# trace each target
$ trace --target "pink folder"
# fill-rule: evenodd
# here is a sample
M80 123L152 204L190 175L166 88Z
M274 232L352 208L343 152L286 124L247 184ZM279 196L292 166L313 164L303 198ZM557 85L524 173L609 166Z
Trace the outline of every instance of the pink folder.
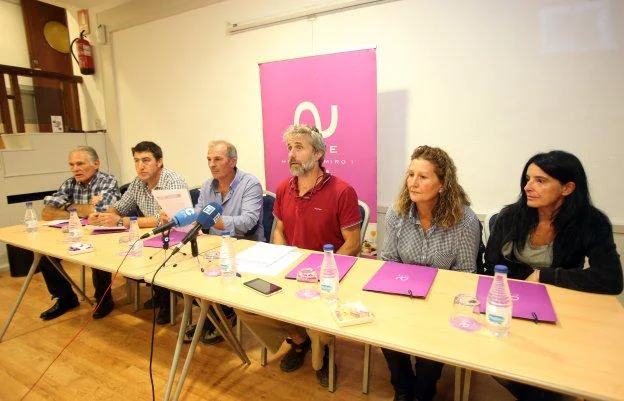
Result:
M292 270L285 276L288 279L296 279L297 273L304 268L313 268L320 277L320 268L324 254L320 253L316 253L310 255ZM350 256L338 255L334 255L338 270L339 270L339 280L341 281L358 259Z
M545 285L538 283L512 280L508 280L509 286L513 301L512 316L518 318L528 319L536 321L556 322L557 318L550 298ZM493 278L488 276L480 276L477 288L477 297L480 302L479 308L481 313L485 313L487 297Z
M171 229L169 237L169 246L173 246L181 242L187 232L182 232ZM148 239L144 240L144 247L161 248L162 246L162 235L158 234Z
M124 227L103 227L101 228L95 228L91 231L91 235L107 234L112 233L117 233L121 232L128 231L128 229Z
M365 286L363 290L395 294L406 295L416 297L426 298L426 297L437 274L437 268L428 267L417 265L404 264L396 262L386 261Z

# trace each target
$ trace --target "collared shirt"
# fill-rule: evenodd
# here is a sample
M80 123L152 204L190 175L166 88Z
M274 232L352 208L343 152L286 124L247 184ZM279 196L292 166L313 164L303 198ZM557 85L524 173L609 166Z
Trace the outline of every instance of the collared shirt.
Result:
M264 233L262 217L263 213L263 193L261 184L255 176L236 169L235 176L225 196L220 195L218 181L213 179L207 180L202 186L197 204L195 208L198 213L210 202L215 202L221 205L223 209L221 217L224 225L224 231L229 231L231 236L244 237L251 240L264 241ZM210 227L210 234L220 235L222 231Z
M88 183L81 183L72 177L63 182L59 189L53 194L44 198L44 205L60 208L68 204L88 204L93 196L101 195L102 199L96 206L96 211L104 211L109 205L121 198L116 178L112 175L97 171Z
M422 226L414 203L407 214L403 216L399 215L393 207L388 209L386 216L386 235L381 255L381 259L404 263L430 266L453 270L469 272L476 272L476 260L481 237L480 227L478 219L474 212L467 206L464 207L464 213L461 222L447 229L436 227L434 223L426 232Z
M317 180L316 185L310 191L299 197L298 178L294 176L281 182L276 191L276 200L274 206L274 215L283 222L285 239L287 244L301 248L322 251L324 244L332 244L336 252L345 242L341 230L360 224L362 220L357 201L357 194L351 186L337 177L326 173Z
M126 216L133 212L137 207L144 216L155 216L159 215L159 206L151 191L148 188L146 183L137 177L135 177L124 194L121 199L112 205L122 216ZM162 168L157 185L152 189L186 189L187 185L184 179L176 173L166 168Z

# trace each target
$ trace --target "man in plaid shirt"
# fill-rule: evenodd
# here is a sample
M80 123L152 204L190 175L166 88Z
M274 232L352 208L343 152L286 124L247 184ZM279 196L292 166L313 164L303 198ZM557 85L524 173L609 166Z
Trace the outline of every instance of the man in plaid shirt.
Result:
M65 181L53 195L44 197L44 208L41 215L44 220L63 219L69 218L69 210L73 208L77 209L79 217L85 217L98 210L102 210L120 198L116 177L99 171L100 162L97 152L90 146L80 146L70 151L68 162L73 176ZM68 310L78 306L79 302L69 283L56 268L49 263L47 259L43 259L39 266L49 290L56 302L53 306L39 316L44 320L50 320L63 314ZM101 318L110 313L114 306L110 291L104 295L111 282L111 274L93 268L92 276L97 302L102 301L98 310L93 314L93 318Z
M144 228L156 227L169 221L169 216L160 210L157 202L152 193L156 189L186 189L187 185L184 179L176 173L164 167L164 163L162 149L155 142L144 141L137 144L132 150L137 175L131 183L121 199L109 206L106 212L93 212L89 217L90 224L109 226L121 226L130 227L130 216L140 214L137 220L139 227ZM155 299L150 299L143 305L148 308L160 307L157 324L165 324L170 322L170 310L169 291L155 286Z

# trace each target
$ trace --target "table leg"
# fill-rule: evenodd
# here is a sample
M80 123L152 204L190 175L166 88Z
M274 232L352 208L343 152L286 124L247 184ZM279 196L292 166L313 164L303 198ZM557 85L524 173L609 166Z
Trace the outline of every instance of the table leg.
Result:
M0 332L0 342L5 334L21 302L30 283L42 256L40 253L34 252L34 256L33 261L14 305L4 322L2 328Z
M328 390L334 393L336 384L335 365L335 338L333 335L329 344L329 370L328 368L329 377Z
M172 400L177 401L181 393L183 385L189 369L195 350L197 344L202 334L202 329L196 329L193 336L182 371L178 380L178 383ZM199 328L203 327L209 307L209 302L205 300L201 300L201 313L196 327ZM185 323L187 320L188 316L184 316L181 323L181 327L185 327ZM179 342L182 342L183 338L183 328L179 333ZM192 298L184 294L185 301L187 298L191 299ZM191 301L189 301L189 311L191 306ZM172 369L174 376L176 372ZM185 312L186 310L186 300L185 302ZM170 376L171 378L171 371Z
M83 292L83 294L86 290L86 267L87 266L83 265L81 267L81 288ZM83 295L82 300L86 300L84 296Z
M212 306L216 313L216 319L213 319L209 313L208 317L218 330L221 334L228 342L233 349L239 356L243 363L249 364L251 363L242 346L238 341L235 335L230 327L226 318L222 310L222 306L217 303L211 302Z
M180 354L182 349L183 345L184 336L186 328L183 323L181 324L176 345L176 347L170 370L167 384L164 397L164 401L168 401L172 388L179 361ZM184 316L187 316L192 306L192 297L188 296L184 296Z
M469 399L471 380L471 373L472 371L468 369L464 369L463 389L462 394L462 401L468 401Z
M70 284L92 307L94 304L93 302L71 278L65 271L60 263L53 258L48 256L46 257L50 262L57 270Z
M363 366L362 391L364 394L368 394L369 390L370 368L370 362L371 344L364 344L364 359Z
M461 391L462 383L463 369L460 367L455 367L455 373L454 394L454 401L461 401Z

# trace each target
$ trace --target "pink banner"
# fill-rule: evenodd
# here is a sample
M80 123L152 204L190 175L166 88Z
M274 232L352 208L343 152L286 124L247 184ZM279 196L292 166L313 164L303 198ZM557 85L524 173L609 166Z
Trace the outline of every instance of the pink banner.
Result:
M282 141L282 136L288 126L300 123L316 126L323 135L326 142L326 152L324 166L330 173L339 177L354 187L360 199L367 203L371 211L370 222L376 223L377 195L376 171L377 153L377 120L376 55L375 49L362 50L301 58L260 64L260 75L263 121L266 185L268 190L275 191L279 182L290 175L286 148Z

